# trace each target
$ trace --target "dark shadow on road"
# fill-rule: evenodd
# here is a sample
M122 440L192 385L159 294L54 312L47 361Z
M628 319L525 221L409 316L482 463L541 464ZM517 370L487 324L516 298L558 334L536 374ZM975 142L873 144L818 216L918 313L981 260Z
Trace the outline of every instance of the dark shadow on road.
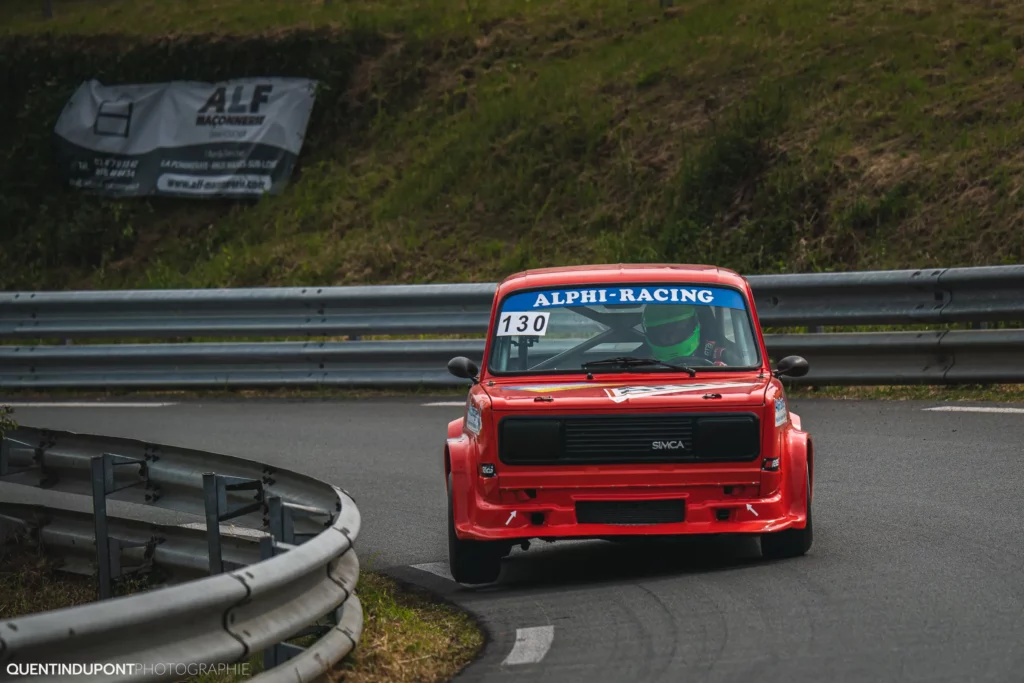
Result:
M758 542L755 536L722 536L660 539L630 539L626 541L534 542L527 552L517 550L503 562L502 572L497 583L484 586L463 586L459 593L470 599L472 594L506 593L527 589L533 592L555 591L646 579L667 578L692 574L735 570L763 562Z

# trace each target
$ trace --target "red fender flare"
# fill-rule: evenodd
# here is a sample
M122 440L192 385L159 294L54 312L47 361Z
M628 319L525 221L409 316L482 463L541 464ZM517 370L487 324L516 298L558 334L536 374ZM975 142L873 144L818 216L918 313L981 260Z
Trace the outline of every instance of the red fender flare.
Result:
M445 477L447 482L450 476L452 491L452 502L456 528L466 525L470 518L470 509L474 504L472 452L474 442L462 431L463 417L449 423L445 452Z
M785 441L786 452L785 465L785 481L786 493L789 500L791 513L805 519L808 502L808 491L805 482L808 477L813 492L813 445L809 434L797 429L789 429L786 434Z
M464 417L461 417L448 423L447 432L447 439L444 451L444 474L447 483L448 475L452 472L450 442L454 439L460 438L463 434Z
M450 439L457 438L462 435L463 431L464 417L460 417L448 423L447 432L447 438Z

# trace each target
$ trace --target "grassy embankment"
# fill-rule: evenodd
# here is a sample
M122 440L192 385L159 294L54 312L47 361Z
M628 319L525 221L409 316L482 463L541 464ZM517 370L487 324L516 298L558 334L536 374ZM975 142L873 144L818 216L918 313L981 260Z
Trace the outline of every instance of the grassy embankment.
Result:
M933 0L898 2L843 0L708 1L518 0L354 2L192 2L56 1L53 21L42 20L37 0L13 0L0 7L0 67L14 77L0 106L0 218L11 238L0 259L2 288L157 287L491 280L528 266L601 261L715 262L746 273L989 264L1021 261L1024 249L1021 140L1024 136L1021 57L1024 46L1024 5L1008 2ZM190 201L104 201L59 190L48 138L61 107L78 83L92 76L109 83L184 78L206 80L256 74L305 75L324 81L296 178L284 195L252 204Z

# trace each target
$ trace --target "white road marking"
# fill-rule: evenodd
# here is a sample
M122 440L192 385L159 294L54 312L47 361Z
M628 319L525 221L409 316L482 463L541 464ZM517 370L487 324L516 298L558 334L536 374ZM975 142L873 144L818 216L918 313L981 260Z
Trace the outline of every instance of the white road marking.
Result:
M5 405L15 408L153 408L171 406L177 405L177 403L124 403L100 402L6 402L0 400L0 405Z
M963 406L941 406L939 407L925 408L924 411L953 412L999 413L1008 414L1024 414L1024 408L981 407Z
M540 662L550 649L554 635L554 625L516 629L516 641L511 651L502 663L504 665L520 665Z
M421 406L430 407L464 407L467 403L464 401L443 401L441 402L437 402L425 403Z
M428 563L412 565L412 568L427 572L448 580L454 581L454 577L450 573L448 563L442 562L435 562L433 563Z

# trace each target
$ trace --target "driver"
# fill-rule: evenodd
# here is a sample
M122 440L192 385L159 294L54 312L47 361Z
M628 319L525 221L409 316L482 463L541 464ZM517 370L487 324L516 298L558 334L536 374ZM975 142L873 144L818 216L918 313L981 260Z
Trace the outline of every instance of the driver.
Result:
M701 326L698 318L696 306L681 304L647 304L644 309L642 319L645 338L645 347L650 350L650 355L660 361L669 362L678 359L698 357L707 360L709 364L721 366L728 365L723 360L726 349L711 340L701 344ZM646 353L646 348L642 347L637 350Z

